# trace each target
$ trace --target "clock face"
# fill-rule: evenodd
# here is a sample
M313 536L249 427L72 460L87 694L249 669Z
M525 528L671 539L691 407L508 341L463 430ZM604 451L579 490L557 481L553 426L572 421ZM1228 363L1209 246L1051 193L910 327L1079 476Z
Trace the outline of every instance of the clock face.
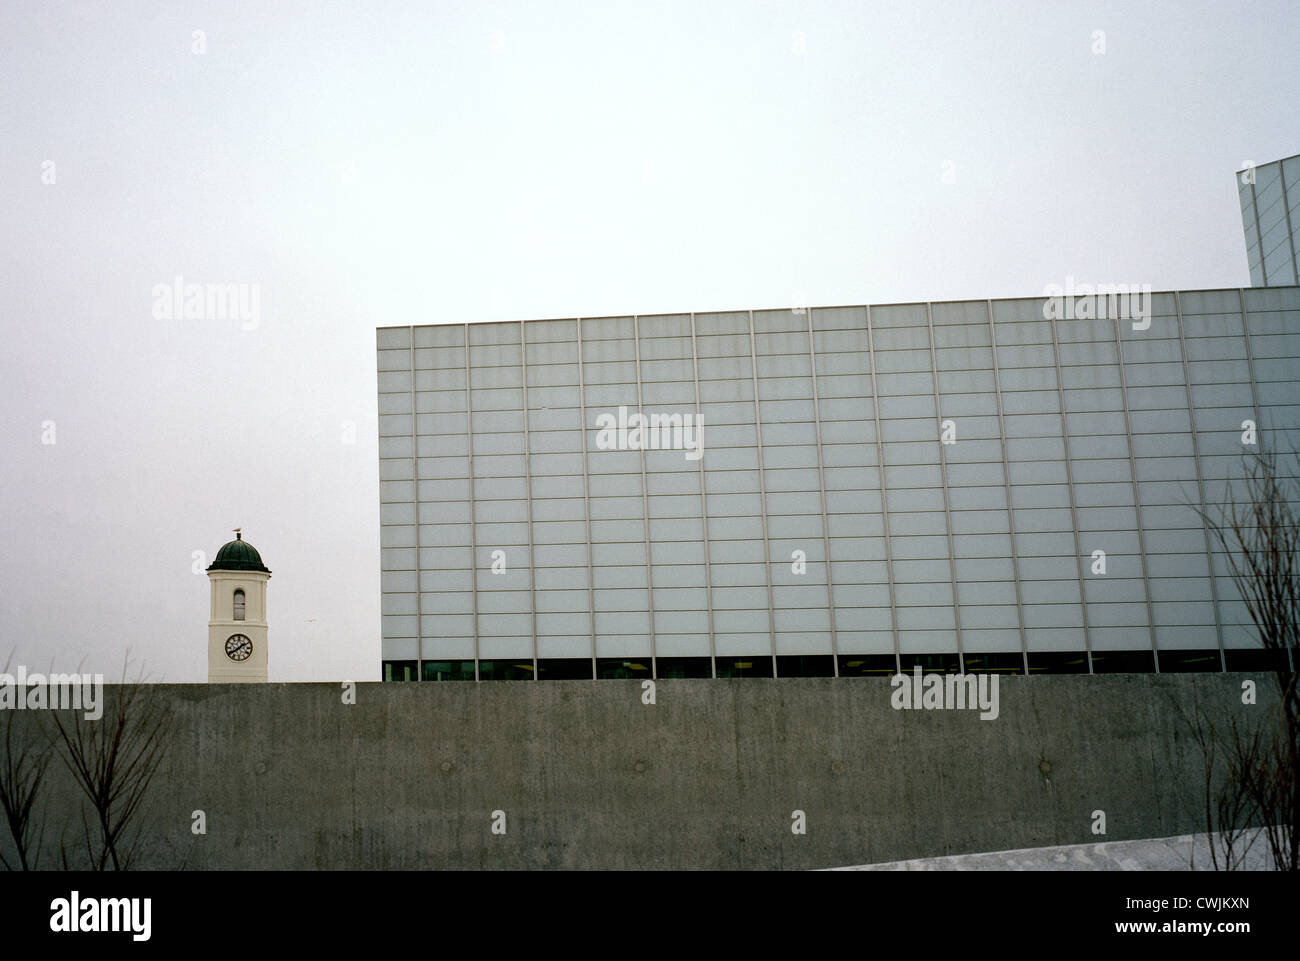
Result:
M234 634L228 638L225 644L225 652L230 659L237 662L245 660L251 655L253 648L251 639L244 634Z

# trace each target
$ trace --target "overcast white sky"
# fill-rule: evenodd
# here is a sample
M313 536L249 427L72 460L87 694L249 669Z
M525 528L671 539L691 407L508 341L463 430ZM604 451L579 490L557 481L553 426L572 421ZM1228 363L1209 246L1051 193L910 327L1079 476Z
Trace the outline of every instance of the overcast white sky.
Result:
M0 662L118 674L126 650L160 681L205 680L208 578L194 571L193 551L211 556L239 525L275 573L269 585L271 680L378 679L380 660L378 505L374 328L388 325L788 306L799 290L811 305L1023 296L1075 279L1185 289L1249 285L1233 172L1300 151L1300 3L993 2L373 3L44 3L0 3L0 490ZM155 319L151 290L180 274L188 282L260 284L260 322Z

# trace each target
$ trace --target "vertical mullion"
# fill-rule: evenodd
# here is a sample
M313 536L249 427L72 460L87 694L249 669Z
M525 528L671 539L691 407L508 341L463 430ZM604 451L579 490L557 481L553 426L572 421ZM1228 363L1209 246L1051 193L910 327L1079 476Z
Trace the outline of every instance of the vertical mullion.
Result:
M533 673L533 680L538 680L537 611L535 585L535 561L533 531L533 497L531 487L531 453L526 348L526 323L520 320L521 375L523 407L524 455L524 476L526 487L526 514L528 537L528 565Z
M1300 284L1300 263L1297 259L1297 254L1286 187L1285 168L1283 161L1278 161L1278 170L1284 216L1286 225L1287 239L1291 253L1293 272L1293 283Z
M889 591L891 627L893 641L896 673L901 673L901 653L898 626L898 615L890 538L884 446L879 409L879 397L876 378L876 365L874 353L874 338L871 320L871 308L869 304L865 307L867 330L873 412L878 461L879 486L882 504L881 510L886 569Z
M833 676L838 678L838 645L831 575L826 485L824 475L824 460L817 380L817 360L814 342L813 308L807 308L809 349L818 465L824 562L824 573L832 652Z
M594 679L597 675L596 658L597 637L596 630L596 611L594 601L594 582L592 556L590 493L587 442L587 434L588 428L585 399L585 383L583 363L582 319L578 317L576 323L579 391L578 395L581 423L583 479L584 517L585 521L587 584L589 599L588 611L590 618L592 675Z
M474 439L472 420L472 391L470 350L470 326L467 322L464 326L464 343L466 383L467 443L467 467L470 507L470 527L474 647L475 681L481 680L480 667L479 607L477 585L478 573L476 514L476 485L473 465Z
M1204 477L1199 452L1196 415L1192 395L1192 388L1183 327L1180 292L1175 291L1174 295L1177 318L1179 342L1182 366L1184 374L1194 460L1198 487L1199 502L1202 510L1206 508ZM1224 652L1223 633L1211 549L1211 537L1207 519L1201 516L1209 574L1211 597L1214 612L1216 632L1220 656L1221 670L1226 670L1226 656Z
M940 441L939 450L942 488L949 560L951 589L959 660L959 673L965 673L964 658L964 651L955 561L955 554L952 529L949 492L944 445ZM941 425L942 415L938 377L937 361L934 343L932 309L931 304L927 301L926 306L929 346L934 399L936 411L936 421Z
M1133 435L1128 398L1119 315L1122 311L1116 310L1114 320L1115 341L1117 349L1117 359L1127 444L1130 466L1141 572L1145 594L1149 633L1156 673L1160 673L1160 667L1150 586L1142 516L1140 491L1136 471L1136 459L1133 450Z
M1052 333L1053 356L1056 372L1064 458L1072 526L1072 530L1080 592L1080 607L1089 673L1095 673L1092 654L1090 625L1088 618L1088 603L1085 572L1077 510L1077 504L1070 446L1070 434L1066 410L1062 372L1061 368L1059 340L1054 319L1049 321Z
M1244 289L1238 287L1239 304L1243 328L1243 333L1252 397L1252 404L1257 437L1257 448L1262 449L1263 437L1262 408L1259 403L1257 385L1254 369L1253 352L1249 324L1249 319L1244 300ZM1290 647L1287 647L1287 656L1290 669L1294 670L1294 659ZM1211 573L1214 577L1213 561L1211 557Z
M766 496L765 472L759 388L756 359L756 342L753 317L753 310L748 311L751 357L751 372L754 395L754 406L759 474L760 500L764 550L764 569L766 577L772 669L774 678L779 677L776 658L775 627L770 545Z
M1253 350L1249 325L1249 319L1244 300L1244 289L1238 287L1239 305L1243 330L1243 337L1249 374L1252 399L1252 412L1256 427L1257 449L1261 449L1263 438L1262 409L1259 403L1257 384L1254 368ZM1211 556L1211 575L1215 575L1213 560ZM1262 259L1262 239L1260 246ZM1288 647L1288 660L1291 656Z
M1247 312L1244 301L1244 289L1238 288L1240 314L1243 326L1243 336L1251 388L1253 412L1257 429L1257 437L1262 431L1262 421L1253 362L1253 354Z
M1263 246L1262 237L1262 227L1260 223L1255 181L1253 177L1250 184L1251 202L1258 244L1261 282L1261 286L1268 286L1268 281L1266 259L1266 252Z
M412 503L416 533L416 552L415 556L417 625L417 681L423 681L423 644L421 556L422 546L420 530L419 461L416 392L416 378L414 329L412 325L409 336L411 385L410 384L412 424L411 428L413 475L413 496Z
M697 443L701 450L701 455L698 461L701 507L702 533L703 542L706 597L708 621L710 669L710 678L716 678L716 649L714 627L714 615L711 590L711 543L709 535L709 520L707 508L706 478L703 460L703 423L699 384L698 365L698 357L695 312L690 313L693 373L697 430Z
M998 347L991 299L985 301L990 337L990 347L995 388L995 395L1004 481L1004 494L1006 501L1011 544L1014 583L1022 658L1022 669L1024 674L1028 675L1027 645L1021 585L1021 573L1016 542L1017 535L1009 474L1009 461L1007 453L1007 440L1000 382L1000 367L998 359ZM1059 363L1057 369L1057 382L1060 387ZM935 374L937 387L939 372L936 367Z
M633 315L633 333L635 356L637 395L637 411L642 419L643 430L640 457L643 505L643 527L647 588L648 629L650 642L650 654L652 678L657 678L655 621L653 590L653 576L649 519L645 432L648 428L648 422L643 407L641 367L640 362L639 316Z

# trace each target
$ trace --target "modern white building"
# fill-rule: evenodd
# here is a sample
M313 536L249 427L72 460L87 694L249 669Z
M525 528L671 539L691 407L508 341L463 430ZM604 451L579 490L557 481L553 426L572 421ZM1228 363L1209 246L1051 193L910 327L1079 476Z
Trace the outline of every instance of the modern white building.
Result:
M1254 286L1285 286L1300 283L1300 260L1296 257L1300 246L1300 154L1266 164L1250 166L1238 173L1238 185L1251 281Z
M1197 507L1220 500L1225 478L1241 472L1244 456L1300 424L1300 287L1149 292L1130 301L1066 291L1066 297L675 314L383 328L377 330L384 679L398 680L859 675L910 669L1027 672L1184 671L1263 667L1246 614ZM657 449L637 426L636 413L663 418Z

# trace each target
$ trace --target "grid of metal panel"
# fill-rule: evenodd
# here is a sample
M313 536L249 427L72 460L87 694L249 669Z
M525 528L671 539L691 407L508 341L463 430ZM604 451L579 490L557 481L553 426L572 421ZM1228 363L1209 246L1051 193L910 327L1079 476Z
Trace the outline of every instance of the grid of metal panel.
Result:
M557 659L722 657L802 655L1017 654L1227 648L1254 646L1248 617L1194 505L1222 498L1225 479L1241 472L1243 421L1256 421L1267 439L1300 425L1300 288L1156 293L1149 330L1115 319L1044 320L1043 298L383 328L377 331L384 661L472 661ZM705 454L695 461L679 450L599 450L597 417L619 410L702 416ZM1096 551L1105 553L1105 573L1094 571Z
M1254 286L1286 286L1300 283L1300 261L1297 257L1300 241L1296 234L1300 229L1300 155L1251 168L1238 174L1238 186L1251 280Z

